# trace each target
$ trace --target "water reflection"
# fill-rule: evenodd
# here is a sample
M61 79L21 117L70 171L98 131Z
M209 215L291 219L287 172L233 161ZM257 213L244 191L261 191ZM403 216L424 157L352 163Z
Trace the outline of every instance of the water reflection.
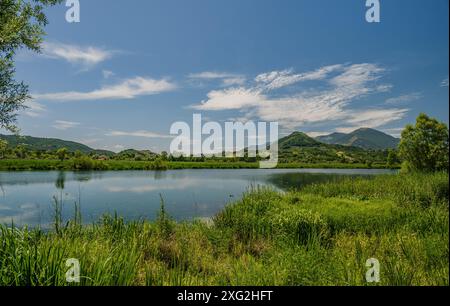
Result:
M3 195L0 199L0 223L11 224L12 220L18 225L51 224L53 209L53 197L56 196L63 204L63 216L65 220L73 216L73 208L75 203L82 206L83 221L87 223L96 222L103 214L116 212L126 219L155 218L160 207L160 194L164 199L167 211L177 220L188 220L194 218L208 218L219 212L226 204L236 200L251 186L271 186L278 189L300 188L309 184L322 182L339 180L345 177L389 173L389 171L369 170L279 170L200 170L89 172L0 172L0 185L3 189Z
M59 190L63 190L65 185L64 186L66 174L62 171L61 170L58 174L55 184L55 187Z

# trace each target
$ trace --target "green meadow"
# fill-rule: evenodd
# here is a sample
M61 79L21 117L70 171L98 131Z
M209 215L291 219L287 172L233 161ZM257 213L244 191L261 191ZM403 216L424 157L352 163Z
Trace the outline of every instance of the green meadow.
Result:
M241 199L225 208L212 219L177 223L165 212L163 198L158 220L125 222L118 216L105 216L95 224L83 225L79 211L75 210L73 220L62 220L58 208L59 204L55 201L55 218L52 230L19 228L0 226L0 285L36 286L101 285L171 285L287 285L300 286L323 285L355 286L390 285L449 285L449 250L448 173L432 174L410 174L384 175L371 178L349 178L343 181L308 186L300 190L282 193L257 187L250 189ZM66 283L67 269L65 261L70 258L79 259L81 270L80 283ZM380 283L366 282L366 260L376 258L380 264Z

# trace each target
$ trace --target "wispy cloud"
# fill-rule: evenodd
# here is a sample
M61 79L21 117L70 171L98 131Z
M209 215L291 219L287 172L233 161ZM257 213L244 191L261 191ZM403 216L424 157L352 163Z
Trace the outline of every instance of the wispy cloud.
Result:
M105 79L107 79L115 75L114 72L113 72L109 70L104 70L103 69L102 74Z
M212 91L207 94L207 100L202 101L202 103L198 105L194 105L193 108L199 110L229 110L246 108L255 106L261 103L265 100L265 98L260 91L254 88L249 88L240 87L236 88L232 88L220 90L216 90Z
M440 87L449 87L449 79L448 77L442 81L440 85L442 86Z
M353 127L359 125L370 127L378 127L382 125L402 118L408 110L404 108L390 108L382 107L359 111L352 109L352 103L364 97L375 94L388 91L392 86L388 84L380 84L380 80L384 75L386 70L378 65L369 63L353 64L354 65L345 64L326 66L311 72L293 74L291 70L265 73L257 76L253 85L249 87L237 87L211 91L207 95L207 99L191 107L197 110L206 111L238 110L244 113L246 118L256 117L265 121L276 121L286 128L295 128L314 123L319 124L339 121ZM308 89L285 95L280 95L277 90L305 80L320 80L319 87Z
M306 81L321 80L327 77L331 73L337 70L342 68L342 65L332 65L330 66L326 66L313 71L298 74L294 74L292 69L290 69L279 71L274 71L267 73L259 74L255 79L256 82L264 85L267 89L272 90L288 86L299 82Z
M114 85L105 86L97 90L86 92L80 92L76 91L44 94L35 94L34 98L43 100L64 101L104 100L125 99L132 99L141 96L153 95L174 90L177 86L165 79L156 80L156 79L141 77L134 78L125 80L118 84Z
M387 103L385 104L396 105L403 104L421 99L422 98L422 94L418 92L414 92L416 93L412 93L403 95L396 97L390 98L385 101Z
M45 106L33 100L28 100L25 105L26 107L24 111L21 113L23 114L30 117L38 117L42 115L42 113L46 111L46 110Z
M65 130L73 128L79 126L80 124L79 122L75 122L60 120L56 120L53 126L55 128L59 130Z
M398 127L400 128L396 128L384 129L383 132L384 132L391 135L391 136L399 138L401 137L401 133L403 132L404 128L405 127Z
M132 137L153 138L173 138L172 136L148 131L144 130L140 130L136 131L112 131L107 133L106 136L118 137L123 136Z
M216 72L204 71L206 72L195 73L188 75L189 80L190 79L208 81L213 80L217 80L221 81L222 86L226 86L241 85L245 84L246 80L246 77L242 75L238 74L229 73L223 72Z
M58 59L62 59L70 63L75 64L81 65L85 68L89 68L106 60L111 58L114 52L91 46L84 47L75 45L53 42L45 42L43 45L43 55L49 58Z
M349 114L349 119L346 121L351 124L355 127L359 127L376 128L384 125L388 123L402 119L409 110L409 109L402 108L404 109L397 108L393 109L371 109L359 111L351 111Z

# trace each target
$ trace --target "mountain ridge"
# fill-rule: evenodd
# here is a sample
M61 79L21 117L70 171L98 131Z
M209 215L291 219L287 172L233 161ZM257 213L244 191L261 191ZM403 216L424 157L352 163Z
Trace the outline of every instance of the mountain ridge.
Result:
M6 135L0 134L0 139L6 140L9 146L14 148L20 145L24 145L26 147L31 150L42 151L55 151L62 148L67 148L71 152L79 151L85 154L95 153L101 155L112 155L116 153L106 150L94 149L86 145L73 141L64 140L55 138L49 138L28 136Z
M361 128L347 134L345 133L332 133L332 134L315 137L314 139L323 143L330 144L349 146L357 147L370 150L381 150L392 149L397 148L401 140L399 139L375 129L367 128Z

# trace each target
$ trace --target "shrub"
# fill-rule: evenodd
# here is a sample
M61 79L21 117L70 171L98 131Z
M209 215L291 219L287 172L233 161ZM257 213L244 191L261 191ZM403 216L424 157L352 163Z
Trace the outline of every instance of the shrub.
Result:
M86 156L83 156L79 158L75 158L73 161L73 169L78 170L85 170L83 171L92 170L108 170L108 165L106 164L102 161L97 161L90 158Z

